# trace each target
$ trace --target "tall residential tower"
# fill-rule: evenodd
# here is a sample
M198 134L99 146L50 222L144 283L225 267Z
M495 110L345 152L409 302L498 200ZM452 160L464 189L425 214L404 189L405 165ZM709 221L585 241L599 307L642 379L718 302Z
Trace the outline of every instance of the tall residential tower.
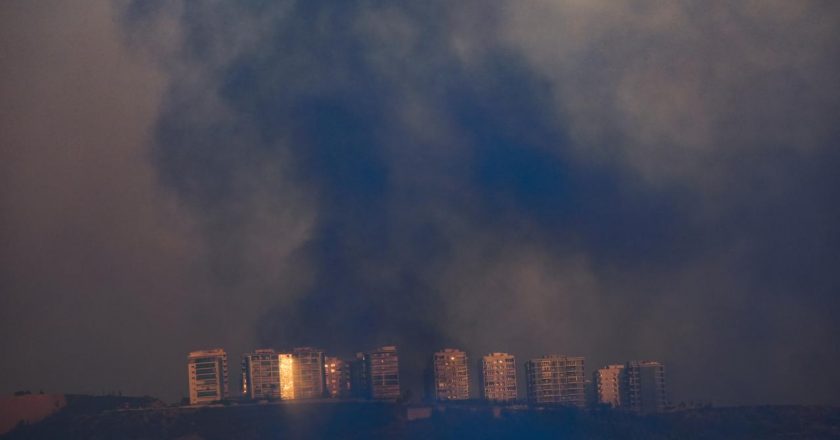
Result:
M608 365L598 370L593 373L593 381L595 389L595 403L602 404L615 408L621 406L621 384L624 377L624 365L618 364Z
M368 354L361 352L357 352L354 359L349 361L350 369L351 396L357 398L370 398L369 358Z
M514 401L517 397L517 388L515 360L514 356L506 353L493 353L483 357L482 362L482 386L483 396L486 400L497 401Z
M350 378L350 364L337 357L326 357L324 367L325 371L327 392L328 396L332 398L344 398L349 396L351 387Z
M434 381L433 386L434 398L439 401L454 400L464 400L469 399L469 369L466 353L460 350L447 348L434 354L433 359L433 369Z
M295 360L292 354L288 353L278 354L278 358L280 381L280 396L282 400L293 400L296 398L295 391Z
M308 347L301 347L293 349L293 359L294 393L295 399L303 399L320 398L326 396L326 388L324 366L325 355L323 351L319 349Z
M621 406L628 410L644 414L663 411L667 404L667 398L665 382L665 366L659 361L629 361L625 367L625 376L623 381L622 399Z
M534 404L557 404L584 407L585 403L584 374L584 357L571 357L555 355L550 355L528 361L526 365L528 400Z
M253 352L243 355L241 371L242 395L247 398L255 400L261 400L263 399L272 400L281 398L281 390L279 364L278 354L273 349L258 349Z
M400 398L399 360L396 346L385 346L374 350L367 354L369 378L370 395L373 399L394 400Z
M188 357L189 397L191 405L205 404L227 399L229 395L227 356L223 349L218 349L203 350L191 352Z

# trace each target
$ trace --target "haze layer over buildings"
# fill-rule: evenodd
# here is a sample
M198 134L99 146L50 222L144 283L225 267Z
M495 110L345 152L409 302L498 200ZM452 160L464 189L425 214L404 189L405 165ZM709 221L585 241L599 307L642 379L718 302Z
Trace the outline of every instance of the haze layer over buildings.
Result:
M232 359L259 347L313 346L351 358L344 348L399 345L403 387L419 391L429 355L442 347L463 347L474 361L495 350L517 354L523 388L525 362L551 352L585 356L589 367L632 359L665 359L674 389L687 399L734 403L840 403L840 377L823 372L840 361L840 270L840 172L840 2L811 0L722 1L672 0L350 2L345 0L180 2L136 0L0 1L0 360L0 393L42 388L49 392L151 394L172 402L184 397L184 355L197 347L223 346ZM712 376L723 358L729 368Z

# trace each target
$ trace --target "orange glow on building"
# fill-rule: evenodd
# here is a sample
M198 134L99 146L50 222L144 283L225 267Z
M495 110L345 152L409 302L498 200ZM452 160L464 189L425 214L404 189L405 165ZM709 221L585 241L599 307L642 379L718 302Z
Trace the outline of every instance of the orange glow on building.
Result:
M259 349L251 353L243 355L242 364L242 391L243 397L255 400L265 399L270 400L280 399L280 378L278 357L274 350L270 349Z
M278 357L279 361L280 381L280 395L282 400L292 400L296 398L294 382L295 372L295 362L292 354L279 354Z
M609 365L597 370L593 375L597 403L609 405L612 407L619 407L621 403L621 383L623 376L624 365L616 364L618 365Z
M493 353L483 357L482 362L482 389L484 398L493 401L511 401L516 400L517 395L516 369L514 356L506 353Z
M584 407L585 403L584 357L571 357L555 355L529 360L526 365L528 392L528 400L535 404L558 404Z
M434 395L435 399L440 401L453 400L464 400L469 399L469 369L466 353L460 350L454 349L445 349L434 354L433 360L434 382Z
M350 369L348 363L336 357L325 357L325 371L327 391L330 398L343 398L349 396L350 392Z
M324 370L324 352L319 349L308 347L301 347L293 349L293 371L295 395L295 399L304 399L321 398L325 396L326 388Z

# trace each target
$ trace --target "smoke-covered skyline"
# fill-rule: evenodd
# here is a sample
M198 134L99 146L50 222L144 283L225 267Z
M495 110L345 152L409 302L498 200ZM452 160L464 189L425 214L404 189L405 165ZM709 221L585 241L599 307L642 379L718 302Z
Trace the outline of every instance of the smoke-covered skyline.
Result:
M8 2L0 6L0 49L4 65L0 127L0 278L2 321L0 390L34 388L92 392L117 389L175 399L185 394L184 361L189 350L221 345L233 358L255 347L319 346L340 356L386 344L399 344L408 386L416 388L429 354L445 346L463 347L475 361L490 351L508 351L523 360L548 353L586 356L588 371L610 362L647 358L665 361L675 399L739 403L837 403L838 380L822 372L840 357L836 342L840 252L838 195L840 71L837 6L833 2L547 1L385 3L317 0L265 2L86 1L80 4Z

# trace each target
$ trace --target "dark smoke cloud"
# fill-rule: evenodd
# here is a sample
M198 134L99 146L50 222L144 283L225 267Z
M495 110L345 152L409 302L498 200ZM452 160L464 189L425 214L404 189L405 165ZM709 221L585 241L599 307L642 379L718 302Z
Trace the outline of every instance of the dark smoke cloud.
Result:
M183 366L186 352L199 347L222 345L238 353L253 344L255 330L241 323L258 321L264 304L277 301L279 278L288 290L307 279L305 266L288 264L286 257L306 235L312 216L303 203L298 203L297 189L284 190L283 196L265 196L268 183L285 188L271 169L254 167L236 179L246 197L239 197L237 205L215 215L202 211L200 202L182 198L159 184L160 174L153 162L156 125L168 79L155 63L127 50L114 6L105 1L71 5L60 2L5 2L1 8L0 57L3 61L0 136L0 358L0 392L7 393L20 389L95 393L120 390L134 394L150 393L174 400L185 393ZM240 225L236 234L224 233L225 224ZM248 246L247 255L235 251L241 246ZM197 119L210 119L192 112Z
M146 361L151 368L175 368L159 394L178 395L183 352L206 345L223 345L234 354L258 346L320 345L340 355L390 342L402 346L406 382L417 390L421 367L432 350L453 344L467 349L474 359L489 351L511 351L522 359L553 352L585 355L590 366L644 357L667 361L676 399L709 399L726 403L783 402L836 402L837 380L822 373L840 357L836 343L838 232L838 78L836 5L825 2L674 3L525 1L392 4L381 2L130 2L117 4L122 43L112 56L151 61L107 78L126 78L151 68L159 95L142 115L123 119L154 130L139 129L126 148L143 159L105 167L121 179L140 173L143 179L125 182L126 198L81 201L78 207L97 213L73 223L75 211L54 216L71 231L91 230L93 256L126 265L124 271L89 271L102 263L79 263L85 276L62 277L54 261L39 261L24 271L16 254L37 244L33 238L16 239L4 248L4 311L37 294L47 301L86 298L88 308L56 321L74 323L131 306L139 321L153 319L154 335L173 335L170 342L150 341L137 325L121 336L167 361ZM45 219L45 213L26 211L4 192L4 236L44 231L27 219ZM24 333L3 342L7 353L32 340L55 348L60 338L31 334L60 324L33 325L11 320ZM88 331L70 331L85 353L128 350L83 342ZM114 234L135 231L140 250L114 245ZM58 241L46 253L61 259L73 255L74 243ZM90 94L134 97L130 87L89 90ZM101 150L89 150L79 169L96 170ZM114 188L110 175L71 190ZM121 206L134 226L106 215ZM44 195L27 190L20 199L44 202ZM132 277L158 280L154 285L131 283ZM119 320L108 318L97 329L113 328ZM139 254L155 264L131 264ZM31 164L49 162L46 157L31 155ZM23 102L40 102L28 91ZM48 286L30 285L39 276Z

